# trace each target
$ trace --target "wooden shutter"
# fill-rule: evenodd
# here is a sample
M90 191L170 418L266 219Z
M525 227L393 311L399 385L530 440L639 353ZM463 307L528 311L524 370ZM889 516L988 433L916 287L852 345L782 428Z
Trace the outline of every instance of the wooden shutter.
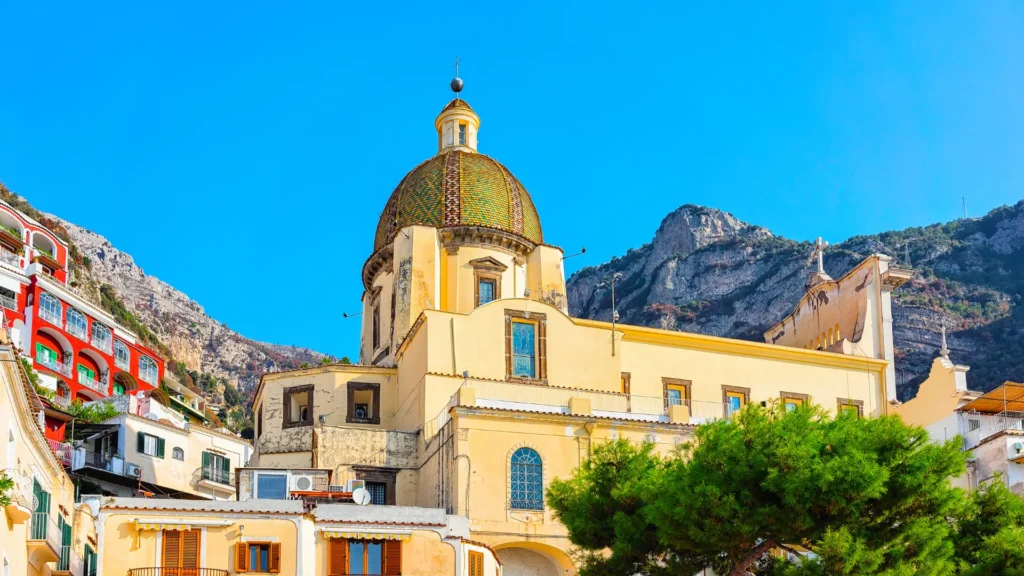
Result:
M163 438L157 437L157 456L160 458L164 458L165 454L165 441Z
M385 540L383 544L384 552L384 557L383 574L387 576L399 576L401 573L401 540Z
M249 555L247 543L241 543L236 544L235 567L235 572L244 572L248 571L248 561Z
M145 434L142 432L137 432L137 450L140 454L145 452Z
M280 573L280 543L271 543L269 553L269 571L272 573Z
M184 568L198 568L200 563L200 530L190 530L183 533L182 552L182 559L181 566Z
M348 541L343 539L335 539L329 539L328 558L328 576L344 576L348 574L349 561L348 556Z
M471 550L469 553L469 576L483 576L484 572L484 561L483 554L480 552Z
M182 532L174 530L165 530L163 533L163 553L162 566L167 567L179 567L181 554L181 540Z

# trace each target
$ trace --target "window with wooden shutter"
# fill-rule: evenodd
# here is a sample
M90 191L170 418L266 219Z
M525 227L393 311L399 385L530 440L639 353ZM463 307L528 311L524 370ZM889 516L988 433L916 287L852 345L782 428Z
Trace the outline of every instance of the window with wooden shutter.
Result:
M384 545L384 559L383 574L387 576L399 576L401 573L401 540L385 540Z
M171 530L164 530L163 535L163 567L198 568L200 555L200 530L183 531Z
M270 548L270 556L269 571L272 573L279 573L281 561L280 558L280 543L271 543Z
M239 573L248 571L248 551L246 543L241 543L236 544L235 567L235 571Z
M328 549L328 576L344 576L348 574L348 544L347 540L339 539L330 539Z
M470 550L469 553L469 576L484 576L484 557L482 552Z

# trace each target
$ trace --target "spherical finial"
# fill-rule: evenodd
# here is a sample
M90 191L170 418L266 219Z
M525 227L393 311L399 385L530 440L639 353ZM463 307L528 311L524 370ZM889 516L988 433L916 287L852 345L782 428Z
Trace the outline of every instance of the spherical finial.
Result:
M460 78L456 77L451 81L450 86L452 91L456 93L461 92L464 86L463 82Z

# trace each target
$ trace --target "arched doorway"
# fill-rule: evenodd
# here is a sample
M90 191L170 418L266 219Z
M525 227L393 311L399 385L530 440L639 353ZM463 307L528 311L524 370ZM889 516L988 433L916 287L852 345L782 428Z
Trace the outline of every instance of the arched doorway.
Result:
M127 372L119 371L114 377L112 384L111 393L115 395L134 393L138 388L136 380Z
M551 546L529 542L510 544L496 548L497 557L501 560L503 576L566 576L575 574L575 568L565 552L557 548Z

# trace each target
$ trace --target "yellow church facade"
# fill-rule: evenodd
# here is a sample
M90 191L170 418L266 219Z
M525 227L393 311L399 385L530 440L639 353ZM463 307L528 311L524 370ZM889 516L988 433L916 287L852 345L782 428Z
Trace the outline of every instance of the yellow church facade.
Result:
M476 151L480 119L465 101L455 98L435 120L439 154L416 166L399 184L385 205L362 276L364 286L360 364L327 366L264 375L253 402L256 419L253 466L264 469L330 469L336 484L362 481L373 494L373 505L436 508L467 519L471 539L493 548L506 576L575 574L566 531L547 506L543 494L553 479L569 477L595 444L618 438L652 442L665 454L690 437L696 424L725 417L750 402L815 402L833 410L852 410L866 417L890 414L896 404L892 371L889 292L907 276L878 254L861 264L866 290L809 282L809 287L832 290L854 311L840 321L801 306L778 329L797 322L806 333L826 334L826 343L770 337L760 343L573 318L568 315L562 250L545 243L539 215L525 187L503 164ZM841 336L818 328L826 322L851 325Z

